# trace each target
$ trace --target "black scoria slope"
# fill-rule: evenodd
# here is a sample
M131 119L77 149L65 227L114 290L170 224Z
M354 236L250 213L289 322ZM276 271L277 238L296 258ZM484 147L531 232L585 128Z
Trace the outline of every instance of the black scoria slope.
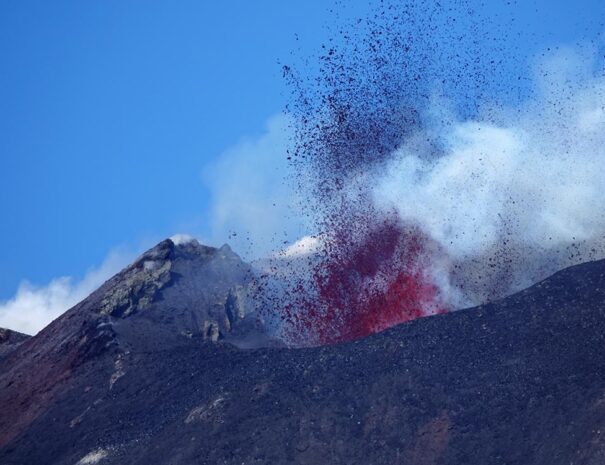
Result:
M0 328L0 360L8 355L22 344L26 340L31 336L18 332L3 328Z
M108 281L86 299L53 322L34 337L21 342L19 346L9 351L0 361L0 445L7 445L26 432L61 398L89 375L89 393L100 387L110 391L125 372L131 349L151 353L168 350L190 342L196 346L205 341L217 341L237 334L241 326L251 327L245 307L245 293L251 281L251 268L226 246L218 249L203 246L193 240L177 246L172 240L165 240L145 253L131 265ZM26 463L46 463L40 456Z
M177 313L165 323L137 308L127 316L129 305L119 305L118 315L104 320L112 334L101 336L98 324L80 329L84 313L98 314L103 288L84 302L35 337L23 343L4 363L0 377L0 405L4 435L0 455L1 464L160 464L338 464L483 465L496 464L545 465L570 464L603 465L605 459L605 261L571 267L522 292L495 303L463 311L417 320L355 342L312 349L242 349L186 334L201 324L182 329L187 316ZM167 311L179 280L158 291L150 306ZM70 334L80 330L75 347L45 346L51 334ZM53 377L51 369L36 377L24 371L42 369L36 360L51 357L38 349L54 350L51 361L62 373ZM39 407L33 411L29 400L10 391L14 383L35 394ZM219 286L228 294L241 284L208 281L217 277L207 275L206 286ZM11 421L20 424L18 430L10 430ZM152 327L164 324L158 333Z

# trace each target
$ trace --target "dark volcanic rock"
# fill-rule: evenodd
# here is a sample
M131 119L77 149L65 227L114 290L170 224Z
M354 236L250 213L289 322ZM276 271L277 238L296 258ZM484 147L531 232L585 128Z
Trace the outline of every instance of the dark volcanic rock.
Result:
M96 379L90 382L111 390L125 373L126 360L132 348L143 351L168 350L192 339L216 341L225 337L246 320L247 315L244 307L234 314L233 295L244 294L251 277L251 269L227 246L217 249L200 245L196 240L176 246L171 240L165 240L144 254L131 265L109 280L86 299L53 322L34 337L24 342L0 361L0 445L5 445L21 434L65 392L81 379L81 375L89 368L94 369Z
M536 465L578 464L601 465L605 460L605 262L590 263L567 269L531 288L499 302L459 312L417 320L352 343L308 349L273 348L242 350L228 344L215 344L198 337L181 337L182 331L198 331L205 320L217 323L219 334L240 317L236 295L239 288L213 266L178 259L179 250L163 242L171 251L170 280L164 284L162 266L145 270L146 256L18 349L2 363L0 383L1 464L314 464L410 464L414 465L503 464ZM205 281L206 293L187 283L188 273L228 282ZM231 264L240 263L226 251L200 249ZM136 290L127 298L119 288L124 279L132 279ZM227 322L220 322L219 301L226 305ZM203 296L203 303L189 309ZM134 279L131 274L148 273Z
M18 332L3 328L0 328L0 360L6 356L18 347L22 343L31 336Z
M93 303L94 310L102 316L115 317L108 320L114 324L122 320L127 321L131 315L137 315L152 325L151 332L161 330L166 333L164 337L171 337L175 335L198 336L208 340L217 341L228 335L246 317L245 302L245 292L252 276L252 270L226 245L218 249L201 245L195 240L176 246L169 238L147 252L134 263L109 281L99 299ZM141 333L141 321L136 318L136 332ZM133 326L119 323L120 328Z

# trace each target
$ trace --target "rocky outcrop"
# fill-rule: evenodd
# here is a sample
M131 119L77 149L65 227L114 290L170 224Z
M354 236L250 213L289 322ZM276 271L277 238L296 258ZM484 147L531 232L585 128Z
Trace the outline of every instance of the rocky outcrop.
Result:
M168 238L148 251L110 281L98 305L98 315L107 317L125 319L136 313L152 320L160 326L172 326L173 333L216 342L225 338L253 311L253 307L247 304L247 294L253 271L226 245L218 249L204 246L193 240L176 245Z
M0 359L6 356L12 352L20 346L25 341L30 338L30 336L19 332L10 330L11 329L0 328Z
M136 311L144 310L156 299L160 291L172 280L171 271L172 265L171 256L174 246L171 240L166 240L147 252L132 265L122 271L114 286L110 287L100 303L99 314L104 315L109 315L113 317L125 317Z

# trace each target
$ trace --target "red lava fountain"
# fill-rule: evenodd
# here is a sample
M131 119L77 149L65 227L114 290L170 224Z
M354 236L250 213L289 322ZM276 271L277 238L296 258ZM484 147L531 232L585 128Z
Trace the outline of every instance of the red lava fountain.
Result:
M445 307L427 265L429 239L413 228L407 230L396 221L387 220L366 233L360 240L354 243L350 242L350 235L336 234L332 239L324 254L314 268L311 280L307 285L297 284L290 294L293 298L283 315L287 339L296 345L321 345L353 340L384 330L394 325L420 317L445 312Z
M442 43L460 43L460 36L451 26L460 16L457 9L443 9L439 3L431 7L422 2L396 2L388 0L377 6L371 18L354 21L331 31L334 35L323 45L315 68L304 63L283 66L283 72L293 92L287 109L292 119L292 145L287 157L294 173L292 180L304 200L300 206L306 221L313 225L308 229L321 237L322 250L302 265L299 259L275 264L271 273L275 282L266 284L263 306L272 309L277 332L291 345L303 346L327 344L357 339L412 319L446 311L446 299L435 279L436 270L445 257L430 237L413 225L405 222L384 205L377 205L373 195L376 180L388 170L388 162L407 141L421 144L428 157L437 159L443 152L443 142L436 136L418 139L430 115L425 114L436 96L435 83L441 83L468 106L467 92L476 92L475 82L470 88L454 77L468 75L478 64L476 57L470 62L457 52L444 49ZM438 17L443 28L426 27ZM443 41L435 41L437 31ZM450 270L439 269L442 275Z

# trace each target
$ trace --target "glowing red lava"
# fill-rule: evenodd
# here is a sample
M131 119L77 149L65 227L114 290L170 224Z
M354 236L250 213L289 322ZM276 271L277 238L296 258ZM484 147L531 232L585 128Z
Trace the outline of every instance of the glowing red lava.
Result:
M407 230L396 221L386 221L367 233L362 239L354 243L350 242L350 234L335 234L324 256L316 265L311 282L312 290L300 285L296 289L297 295L293 303L287 307L283 317L288 338L296 344L327 344L357 339L386 329L394 325L420 317L446 311L438 290L427 267L428 239L418 231L411 228Z
M433 107L435 74L441 67L434 68L435 59L445 56L424 21L414 21L406 2L391 5L362 27L339 28L336 40L324 45L317 73L306 74L307 70L284 66L283 71L292 89L292 99L287 110L292 113L293 145L288 155L299 192L305 200L301 206L306 220L313 224L311 230L321 232L325 249L305 267L294 261L290 269L280 273L286 278L274 285L275 294L263 298L271 300L266 308L273 308L280 316L276 330L289 344L302 346L326 344L356 339L418 317L445 311L445 300L434 280L434 268L444 261L437 247L425 234L409 224L402 224L396 213L385 212L386 205L377 205L374 195L375 181L388 173L390 160L409 139L414 147L419 134L425 135L426 109ZM442 140L429 134L422 142L423 150L433 158L442 154ZM439 82L450 83L457 56L449 56L443 67L444 73Z

